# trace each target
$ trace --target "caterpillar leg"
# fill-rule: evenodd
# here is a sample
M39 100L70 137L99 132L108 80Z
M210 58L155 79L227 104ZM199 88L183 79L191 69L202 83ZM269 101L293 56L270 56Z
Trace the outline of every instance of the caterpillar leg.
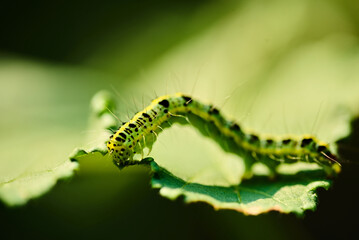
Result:
M146 157L148 157L152 151L152 146L150 147L148 147L148 151L146 155Z
M138 143L140 147L141 155L141 159L145 158L144 157L144 153L143 148L140 142L138 142Z
M269 171L269 179L274 180L277 178L278 174L277 169L276 171L277 167L270 166L266 165L268 167Z
M254 163L256 162L254 161L246 160L244 161L245 167L245 169L242 179L248 179L252 178L253 174L252 168Z
M157 140L157 133L155 131L151 131L150 133L151 134L146 137L147 138L143 137L144 148L145 146L148 150L146 156L149 156L152 151L153 145L156 140Z
M243 159L245 170L242 179L248 179L252 178L253 174L253 170L252 170L254 163L256 163L257 160L251 156L248 152L246 152L242 158ZM239 155L243 153L238 153Z
M278 165L282 162L281 159L273 159L272 157L261 155L263 156L258 156L257 154L257 157L258 161L265 165L268 168L269 172L269 178L271 179L275 179L278 175L277 169Z

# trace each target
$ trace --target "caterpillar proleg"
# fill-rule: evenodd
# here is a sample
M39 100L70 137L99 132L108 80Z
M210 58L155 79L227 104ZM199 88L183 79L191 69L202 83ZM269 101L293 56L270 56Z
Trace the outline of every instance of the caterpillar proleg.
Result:
M274 173L276 173L276 167L282 163L295 163L299 161L315 163L322 167L328 176L334 175L340 172L341 166L336 157L329 149L328 144L320 141L315 137L311 135L284 137L267 137L265 138L253 133L249 133L243 130L240 125L233 121L225 118L218 109L209 104L205 104L181 93L163 96L153 100L151 104L142 111L138 112L131 120L125 123L112 135L107 143L108 151L116 164L120 166L139 163L139 160L134 160L134 155L137 153L141 154L143 159L143 150L146 146L150 151L159 133L176 122L183 124L189 123L195 127L204 135L210 137L220 144L224 150L241 156L244 160L246 169L246 173L250 173L253 164L258 161L264 164Z

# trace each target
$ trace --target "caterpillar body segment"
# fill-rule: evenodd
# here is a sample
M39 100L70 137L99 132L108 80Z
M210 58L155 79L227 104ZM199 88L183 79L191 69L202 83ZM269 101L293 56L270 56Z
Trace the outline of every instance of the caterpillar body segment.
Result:
M313 136L309 135L294 137L270 137L264 138L252 133L247 133L235 122L227 119L221 114L219 110L211 105L200 102L180 93L163 96L153 100L151 104L142 111L137 113L132 119L121 126L116 133L112 135L107 143L108 150L114 161L119 166L132 164L136 164L139 160L133 160L135 154L139 153L143 156L143 149L146 147L151 150L153 144L156 140L159 133L164 129L171 126L171 123L191 124L196 128L204 135L212 138L226 151L239 155L245 160L245 176L250 176L252 165L258 161L264 164L275 174L277 166L282 163L294 163L300 161L312 163L316 163L321 166L328 176L335 175L340 172L340 166L335 155L331 153L328 145L320 141Z

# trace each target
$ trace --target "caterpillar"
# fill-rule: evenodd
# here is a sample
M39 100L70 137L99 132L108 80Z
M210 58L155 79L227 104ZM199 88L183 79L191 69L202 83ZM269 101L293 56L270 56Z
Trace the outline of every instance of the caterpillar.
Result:
M108 153L113 157L113 161L119 166L129 165L138 163L140 160L134 160L134 154L141 154L143 159L143 151L146 146L150 154L153 144L156 140L159 133L174 123L187 124L189 123L195 127L204 135L210 137L220 144L224 150L238 155L243 158L245 165L245 175L250 175L252 166L255 162L259 161L265 165L270 169L271 173L275 175L277 166L282 163L295 163L300 161L319 164L328 176L333 176L340 172L341 166L337 158L329 149L329 144L320 141L315 137L311 135L307 135L292 137L265 137L252 133L248 133L242 129L240 125L231 120L227 120L216 107L209 104L205 104L181 93L163 96L153 100L151 104L142 111L138 112L131 120L125 123L112 135L107 143Z

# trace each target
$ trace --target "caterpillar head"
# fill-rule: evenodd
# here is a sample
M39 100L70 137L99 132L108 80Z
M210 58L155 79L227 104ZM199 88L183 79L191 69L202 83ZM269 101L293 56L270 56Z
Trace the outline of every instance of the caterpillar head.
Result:
M133 151L123 140L119 138L114 138L112 135L107 143L108 152L112 157L114 162L118 165L125 165L133 156Z

